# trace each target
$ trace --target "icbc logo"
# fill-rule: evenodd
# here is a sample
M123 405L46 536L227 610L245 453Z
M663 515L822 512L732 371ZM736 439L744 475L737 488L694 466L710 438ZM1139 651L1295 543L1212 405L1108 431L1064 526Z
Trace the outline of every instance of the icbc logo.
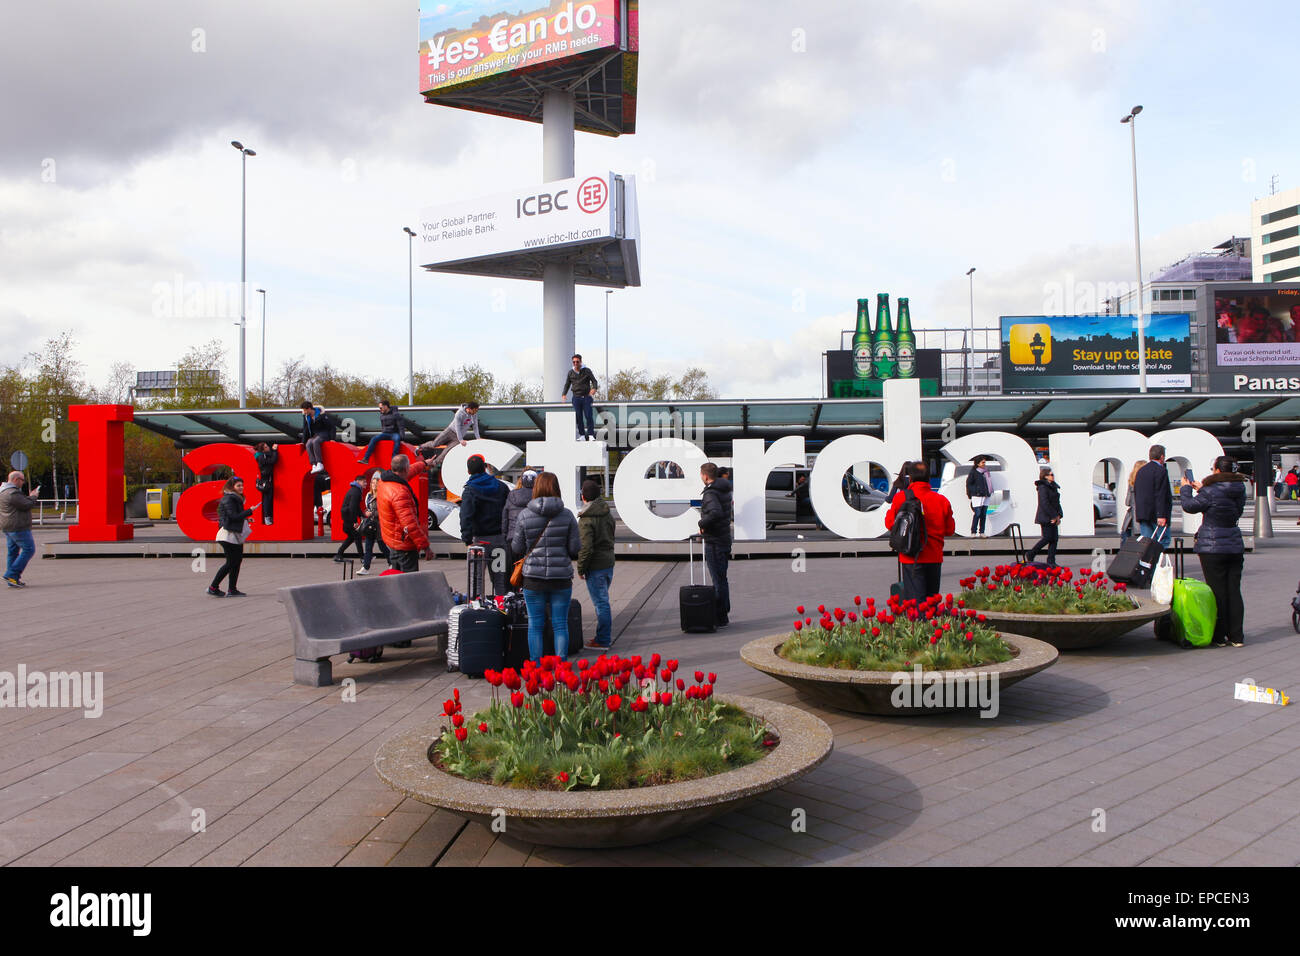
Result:
M577 192L578 205L585 212L590 214L600 211L604 206L608 198L608 190L604 180L598 177L590 177L579 186Z

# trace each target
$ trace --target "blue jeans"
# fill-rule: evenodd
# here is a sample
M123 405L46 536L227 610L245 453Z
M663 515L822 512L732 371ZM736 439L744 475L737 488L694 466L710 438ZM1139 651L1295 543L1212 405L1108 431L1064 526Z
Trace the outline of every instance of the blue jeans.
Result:
M986 518L988 506L972 506L972 517L971 534L981 534L985 533L986 523Z
M727 574L730 552L730 544L724 545L713 543L705 539L705 562L708 567L715 593L716 619L718 624L728 623L730 610L729 585Z
M395 433L378 433L370 439L362 459L363 462L367 462L377 446L382 440L389 439L392 441L393 445L392 455L400 454L401 436Z
M1168 542L1170 533L1170 528L1168 523L1162 527L1158 526L1155 521L1148 522L1142 521L1138 523L1139 534L1144 537L1159 540L1162 544Z
M4 577L18 580L33 555L35 550L34 539L31 530L23 530L12 532L6 532L7 550L7 566Z
M547 606L550 611L556 655L563 659L567 656L569 644L568 615L572 594L572 587L560 590L540 591L527 588L523 590L529 620L528 639L530 660L539 661L543 655Z
M572 404L577 416L577 432L579 436L587 435L594 438L595 434L593 409L594 405L591 395L575 395L571 397Z
M590 571L586 574L586 585L596 612L596 629L594 643L604 647L610 647L612 632L612 617L609 596L609 589L612 579L613 567Z

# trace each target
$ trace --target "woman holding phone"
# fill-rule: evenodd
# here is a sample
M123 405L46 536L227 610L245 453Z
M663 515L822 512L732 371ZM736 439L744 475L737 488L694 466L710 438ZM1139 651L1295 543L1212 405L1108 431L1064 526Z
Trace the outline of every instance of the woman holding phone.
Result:
M250 530L247 523L258 506L244 508L244 483L241 478L233 477L226 481L223 490L224 494L218 506L219 527L215 539L221 545L226 560L216 574L207 591L210 596L219 597L229 596L234 597L247 596L236 587L243 554L243 543ZM229 575L229 589L224 595L218 585Z
M1244 562L1244 543L1238 524L1244 510L1246 476L1237 472L1234 459L1222 455L1214 461L1211 474L1201 482L1193 481L1189 470L1180 488L1181 503L1184 513L1199 513L1203 515L1202 525L1195 538L1194 551L1199 558L1206 583L1214 593L1217 611L1213 643L1217 646L1243 646L1244 605L1240 585Z

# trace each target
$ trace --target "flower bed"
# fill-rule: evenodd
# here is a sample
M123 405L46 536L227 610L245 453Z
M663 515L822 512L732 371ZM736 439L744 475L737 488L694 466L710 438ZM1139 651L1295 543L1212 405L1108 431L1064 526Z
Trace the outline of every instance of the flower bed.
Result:
M1081 567L1077 575L1068 568L1038 569L1022 565L981 568L975 575L959 582L965 589L959 597L969 607L978 608L990 625L1047 642L1062 650L1075 650L1098 646L1169 613L1169 607L1144 598L1129 595L1125 583L1109 585L1105 574Z
M466 718L457 691L443 704L444 723L429 750L430 758L442 770L472 781L537 790L618 789L655 786L713 775L757 761L780 741L764 724L737 707L713 699L717 676L694 670L691 681L677 675L679 662L653 655L647 659L603 655L594 662L579 659L575 665L555 657L525 663L522 670L487 671L484 676L493 689L490 707Z
M883 671L961 669L1008 661L1015 655L980 611L966 606L965 601L950 594L936 595L919 604L891 596L884 608L877 610L874 598L854 597L853 609L818 607L816 624L802 605L795 609L801 617L793 622L793 631L782 644L778 654L790 662L839 669Z
M965 606L979 610L1031 614L1106 614L1132 610L1138 605L1126 594L1127 586L1123 583L1110 584L1103 572L1080 567L1077 578L1067 567L1037 568L1024 564L982 568L958 583L965 589L960 596Z

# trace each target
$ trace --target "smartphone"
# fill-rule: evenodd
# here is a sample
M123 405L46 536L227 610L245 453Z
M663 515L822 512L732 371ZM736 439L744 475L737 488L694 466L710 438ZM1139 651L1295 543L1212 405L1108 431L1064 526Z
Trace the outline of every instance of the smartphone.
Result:
M250 510L255 510L261 506L262 502L259 501L259 502L253 505L252 505Z
M1194 481L1193 474L1190 469L1184 469L1184 480L1188 482Z

